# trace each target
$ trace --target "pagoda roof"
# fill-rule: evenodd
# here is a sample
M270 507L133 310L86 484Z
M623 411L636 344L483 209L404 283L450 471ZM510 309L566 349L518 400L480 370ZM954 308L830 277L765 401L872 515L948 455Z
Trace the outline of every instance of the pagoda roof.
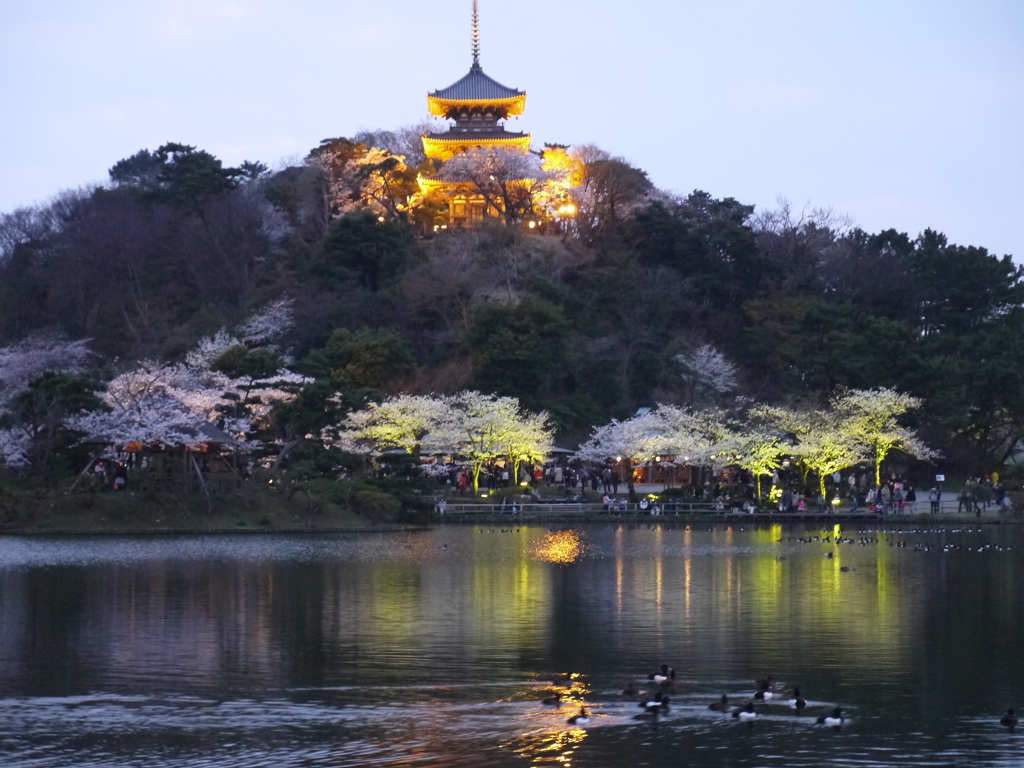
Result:
M431 93L430 97L447 101L502 101L510 99L516 99L525 96L524 92L503 85L485 74L479 63L474 63L468 74L450 86Z

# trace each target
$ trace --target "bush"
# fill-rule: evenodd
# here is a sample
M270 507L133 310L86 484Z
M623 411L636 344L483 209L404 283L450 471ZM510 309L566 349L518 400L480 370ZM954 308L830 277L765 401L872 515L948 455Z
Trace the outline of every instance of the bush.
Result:
M401 513L401 504L397 498L390 494L368 486L363 486L356 489L352 495L351 504L353 511L373 522L391 522Z

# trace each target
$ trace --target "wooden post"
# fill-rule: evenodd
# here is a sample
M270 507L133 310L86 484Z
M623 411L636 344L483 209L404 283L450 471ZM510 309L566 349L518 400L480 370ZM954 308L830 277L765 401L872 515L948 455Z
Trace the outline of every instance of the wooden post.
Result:
M194 454L186 449L186 454L190 459L199 480L200 485L208 502L208 511L212 514L212 502L206 485L201 473L201 470L198 463L195 459Z
M102 452L101 448L92 458L85 469L79 475L67 493L72 493L75 489L81 480L95 464Z

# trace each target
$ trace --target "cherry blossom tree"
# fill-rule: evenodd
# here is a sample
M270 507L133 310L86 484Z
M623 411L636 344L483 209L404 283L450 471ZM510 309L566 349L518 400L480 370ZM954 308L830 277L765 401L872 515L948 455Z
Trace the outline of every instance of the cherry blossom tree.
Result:
M797 411L779 408L771 410L784 428L795 436L796 443L791 450L807 471L812 471L817 474L822 497L826 492L826 477L867 460L868 450L864 444L846 430L842 416L834 411L811 409Z
M280 340L293 325L293 301L289 299L280 299L261 310L251 317L237 330L242 341L249 345L261 345L274 343Z
M500 147L478 147L458 154L445 162L436 174L436 179L451 183L464 184L468 192L482 195L487 207L509 224L521 222L535 213L535 195L551 176L542 166L542 161L538 156L520 149Z
M47 371L74 373L82 370L90 355L89 340L71 341L57 334L45 332L35 334L19 342L0 349L0 410L27 387L30 381Z
M785 439L784 431L764 408L754 408L747 415L746 419L735 428L731 440L732 460L734 464L752 473L755 478L757 498L762 499L762 489L761 480L763 476L772 474L781 467L784 459L792 450L791 444Z
M725 358L723 354L710 344L703 344L691 352L678 355L674 358L682 369L687 395L687 401L693 404L722 395L734 390L737 386L736 367Z
M71 341L51 331L34 334L19 342L0 349L0 464L12 467L25 467L29 465L32 454L33 432L19 424L12 411L18 398L28 390L30 384L46 372L75 373L83 370L91 354L88 340Z
M608 424L595 428L590 438L580 446L575 455L575 459L596 464L602 464L608 461L624 461L627 468L626 479L631 501L636 500L632 467L633 463L645 463L652 460L668 446L665 437L666 424L662 416L654 410L623 421L614 420Z
M401 394L387 399L380 404L372 403L366 408L348 414L333 442L335 446L349 452L363 455L378 456L384 451L402 449L411 454L419 454L425 452L444 452L454 447L449 439L439 439L439 427L448 421L449 406L444 397Z
M724 411L717 409L694 410L661 404L653 413L653 417L659 424L660 435L657 441L658 452L683 458L689 464L714 470L731 464L733 436Z
M867 390L853 390L839 394L832 401L833 408L843 417L842 430L870 451L875 465L875 484L880 485L881 466L889 452L895 448L919 459L928 461L938 457L938 453L924 444L915 431L899 424L897 418L922 405L922 400L889 388L880 388Z
M458 440L457 454L471 464L474 491L478 490L480 474L485 463L507 457L517 471L520 460L541 459L549 452L552 445L552 433L545 414L530 415L522 410L517 398L483 394L475 391L464 391L449 399L449 420L444 426L443 433Z
M74 428L94 437L101 437L116 445L130 442L192 445L209 440L209 425L215 424L230 437L235 450L250 451L263 447L259 434L274 404L294 399L296 392L311 380L281 367L261 377L247 376L231 377L210 367L225 351L233 349L237 341L222 331L211 339L203 339L187 357L184 364L166 364L156 361L144 361L110 381L101 397L110 408L110 412L85 414L74 420Z
M517 468L520 461L541 460L549 452L552 444L552 431L547 414L532 414L522 409L517 398L483 394L473 391L465 391L449 397L412 395L399 395L349 414L332 440L334 446L353 453L375 456L390 450L403 450L411 454L455 455L470 463L475 491L479 489L479 477L483 467L489 461L506 458Z
M391 217L402 217L408 209L410 197L417 193L416 171L405 163L405 157L392 154L389 150L342 138L324 140L306 159L307 164L323 169L326 178L328 202L332 215L337 216L367 207L374 209Z

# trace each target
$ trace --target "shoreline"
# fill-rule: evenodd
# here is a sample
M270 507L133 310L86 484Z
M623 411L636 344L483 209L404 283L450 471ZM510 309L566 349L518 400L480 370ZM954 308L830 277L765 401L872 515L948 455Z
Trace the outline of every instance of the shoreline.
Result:
M976 516L951 513L935 515L924 513L911 515L843 514L753 514L739 513L656 516L645 515L541 514L480 513L468 514L449 513L424 525L396 525L332 527L137 528L48 529L44 528L0 529L0 537L23 538L41 537L68 538L82 537L251 536L304 536L315 535L411 533L427 531L440 525L573 525L661 525L673 527L694 525L777 524L845 524L870 523L887 527L900 527L908 525L1024 525L1024 517L1012 517L1000 514Z

